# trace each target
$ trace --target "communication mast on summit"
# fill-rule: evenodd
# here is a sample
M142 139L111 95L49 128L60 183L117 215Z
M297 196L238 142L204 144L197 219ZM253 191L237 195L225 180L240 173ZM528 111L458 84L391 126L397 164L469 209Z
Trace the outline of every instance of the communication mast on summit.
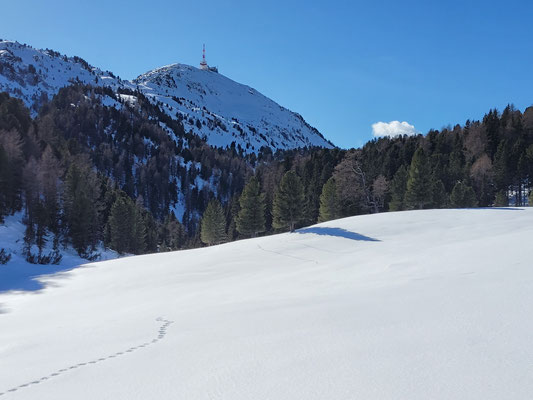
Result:
M200 69L204 71L218 72L218 68L216 67L211 67L207 64L206 60L205 49L205 43L203 46L202 62L201 60L200 65Z
M203 70L207 70L209 69L208 65L206 61L205 50L205 43L203 46L203 52L202 61L200 63L200 69Z

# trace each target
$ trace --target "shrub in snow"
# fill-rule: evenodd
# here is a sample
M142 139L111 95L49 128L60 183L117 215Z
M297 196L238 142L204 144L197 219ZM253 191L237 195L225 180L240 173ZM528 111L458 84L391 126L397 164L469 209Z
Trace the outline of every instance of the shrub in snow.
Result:
M3 249L0 249L0 264L6 264L11 258L11 254L7 253L5 249L1 248Z

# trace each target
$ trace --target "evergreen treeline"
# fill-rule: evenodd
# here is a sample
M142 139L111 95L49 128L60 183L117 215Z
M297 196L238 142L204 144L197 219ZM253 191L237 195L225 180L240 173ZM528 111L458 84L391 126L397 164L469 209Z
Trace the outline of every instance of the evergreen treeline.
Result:
M0 217L23 210L26 229L24 250L28 261L38 263L59 262L61 246L70 245L82 256L89 259L96 256L100 243L121 253L140 253L172 250L227 241L285 230L337 218L366 213L427 208L486 206L525 205L531 191L533 171L533 107L521 112L509 106L501 113L493 109L481 120L416 136L374 139L360 149L347 150L315 148L273 152L263 147L258 154L246 154L235 144L226 149L212 148L195 135L185 132L180 122L172 119L138 92L113 93L110 89L74 85L63 89L33 118L20 101L0 93ZM101 104L106 97L122 103L120 110ZM121 93L136 97L135 103L121 101ZM10 256L0 249L0 262L8 260ZM180 208L184 215L179 222L174 211Z
M23 211L26 228L24 250L27 260L34 263L54 263L60 260L60 248L70 244L83 258L91 259L97 256L97 247L102 244L121 253L135 253L173 250L199 245L199 220L210 200L216 197L226 204L236 193L240 193L251 170L250 160L246 161L235 147L226 150L210 148L197 136L184 132L181 124L171 119L137 92L124 93L136 98L136 104L123 103L120 110L102 105L102 99L110 98L120 103L121 97L106 89L73 85L61 90L50 103L44 105L36 118L32 119L29 111L20 101L0 93L0 218L18 211ZM181 207L183 214L181 224L172 210ZM0 261L7 262L8 256L3 251Z

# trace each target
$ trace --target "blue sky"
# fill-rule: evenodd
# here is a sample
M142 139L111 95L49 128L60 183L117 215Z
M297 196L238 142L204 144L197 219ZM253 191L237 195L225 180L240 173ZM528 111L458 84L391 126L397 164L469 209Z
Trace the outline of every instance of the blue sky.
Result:
M315 1L169 1L163 0L141 1L21 1L2 3L0 37L26 43L38 48L49 48L71 55L78 55L92 64L129 79L156 67L176 62L197 65L200 60L202 43L206 43L208 63L219 66L220 72L236 81L250 85L284 106L303 115L305 119L340 147L358 146L373 138L372 125L378 122L405 121L409 124L376 125L394 131L399 126L425 133L430 129L463 122L467 119L479 119L492 107L501 109L510 102L522 110L533 103L533 63L532 28L533 2L527 1Z

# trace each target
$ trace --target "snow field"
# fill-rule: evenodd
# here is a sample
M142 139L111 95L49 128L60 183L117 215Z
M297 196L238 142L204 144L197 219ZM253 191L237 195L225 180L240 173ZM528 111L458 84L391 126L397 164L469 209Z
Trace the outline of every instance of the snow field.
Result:
M1 294L0 299L4 313L0 315L0 391L5 399L142 399L149 398L224 399L451 399L529 399L533 389L533 358L531 306L533 302L533 272L529 244L533 235L533 209L501 209L435 210L377 214L331 221L297 232L235 242L209 248L125 258L91 264L45 279L46 288L38 292ZM164 340L115 357L109 356L154 340L163 324L154 320L160 316L174 323L165 330ZM61 370L65 371L37 384L20 387ZM68 370L72 366L108 357L103 361Z

